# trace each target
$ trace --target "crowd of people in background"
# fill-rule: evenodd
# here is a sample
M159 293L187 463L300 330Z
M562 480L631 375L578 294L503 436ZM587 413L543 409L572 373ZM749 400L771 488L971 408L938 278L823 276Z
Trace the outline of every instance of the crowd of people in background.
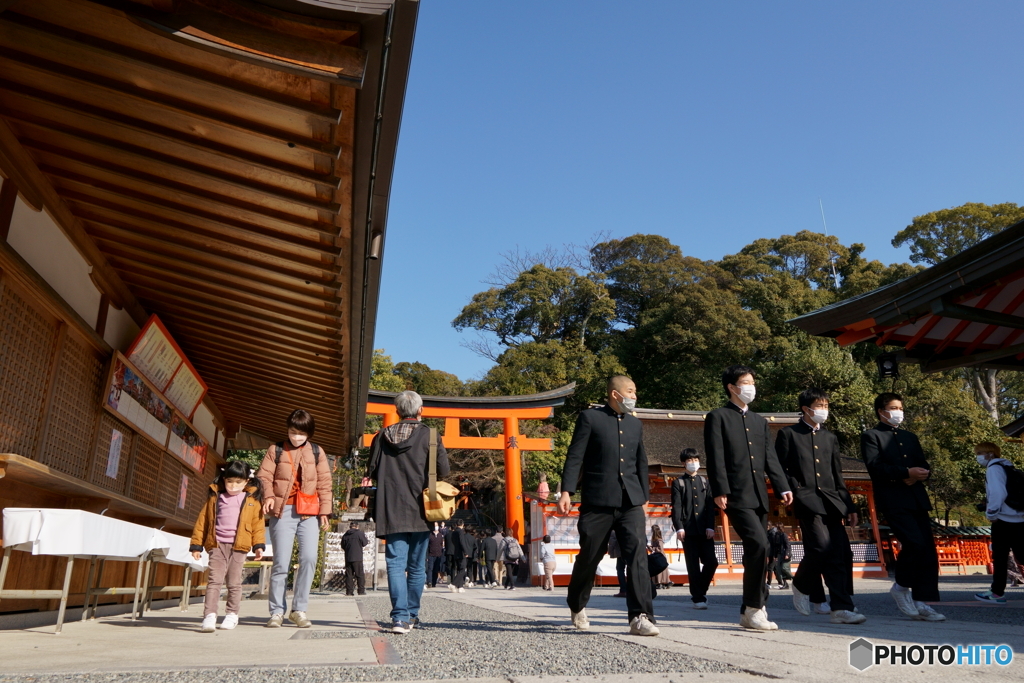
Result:
M719 512L724 513L743 544L743 582L739 625L752 630L775 631L765 608L772 586L791 590L794 607L802 615L829 613L834 624L861 624L868 618L854 606L853 557L846 527L858 525L858 512L843 479L838 440L824 425L829 417L829 395L812 387L798 395L799 422L779 430L773 441L767 420L748 408L756 397L754 369L734 365L724 371L721 381L729 402L706 415L704 425L705 477L698 449L684 448L678 457L685 471L671 483L673 536L683 544L692 608L705 609L717 565L714 536ZM267 628L281 627L286 617L299 628L310 628L307 608L321 530L326 528L333 507L330 467L320 448L310 441L316 427L311 413L297 409L287 419L287 439L268 448L255 476L242 461L228 462L222 469L197 520L190 550L197 559L207 551L210 569L202 632L235 628L238 622L242 565L249 551L262 556L267 526L274 550ZM590 628L586 610L599 564L607 554L615 560L619 597L624 597L631 635L658 636L652 602L658 590L672 586L666 553L666 534L655 524L646 536L644 506L649 498L648 466L640 420L635 415L637 389L630 378L618 375L608 381L606 405L580 412L566 458L557 501L558 514L569 515L577 490L579 547L566 593L571 623L579 630ZM394 399L400 421L381 430L373 440L365 482L376 481L373 515L377 536L384 539L393 633L407 633L418 625L423 590L446 583L451 592L462 593L468 586L515 591L517 582L530 577L529 557L513 529L470 530L463 520L428 522L423 505L429 458L439 477L450 472L445 446L422 421L421 396L406 390ZM918 621L944 621L932 605L939 602L939 563L931 525L931 507L924 483L932 474L917 436L904 428L904 400L896 393L881 393L873 402L878 423L861 434L861 454L872 480L876 506L900 547L890 594L900 611ZM1015 557L1024 557L1024 477L993 442L976 444L976 461L986 470L986 500L978 506L992 523L993 580L990 589L974 596L981 602L1005 603L1006 584L1021 581ZM369 540L354 522L343 536L347 595L364 594L363 551ZM784 528L766 521L771 503L767 481L776 498L792 508L801 529L803 555L795 575L790 573L791 547ZM557 561L551 536L543 536L537 558L542 590L553 591ZM286 587L295 539L299 540L290 611L287 607ZM216 625L221 587L227 587L226 617Z

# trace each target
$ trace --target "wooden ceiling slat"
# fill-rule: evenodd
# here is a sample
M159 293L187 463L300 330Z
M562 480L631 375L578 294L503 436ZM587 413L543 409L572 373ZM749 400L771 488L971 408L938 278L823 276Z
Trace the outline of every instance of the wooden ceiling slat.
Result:
M91 72L134 86L155 89L181 100L211 105L237 117L255 118L274 121L278 127L309 135L309 121L314 120L331 125L338 123L340 112L292 99L287 100L268 90L252 92L247 88L238 88L235 81L220 78L211 79L212 74L193 69L99 38L20 14L15 11L4 14L0 21L0 37L4 43L27 53L73 65L88 64Z
M246 272L253 277L261 277L267 271L291 276L297 279L305 278L311 282L316 281L327 283L333 279L333 274L295 262L243 249L227 250L222 254L217 253L216 245L211 242L207 251L201 246L194 247L189 245L190 240L185 235L177 242L144 234L139 227L128 229L115 225L113 221L104 222L85 220L84 223L89 234L97 238L123 242L145 250L153 254L186 259L197 252L203 255L202 261L210 263L217 259L235 262L235 272Z
M248 376L223 370L218 367L204 369L201 374L207 382L214 382L220 385L259 396L274 393L276 389L285 395L300 398L306 405L319 410L341 409L341 402L335 399L323 398L324 396L337 395L337 391L326 393L314 391L309 386L304 386L300 378L293 378L292 382L261 381L261 376Z
M127 271L119 273L126 282L137 285L142 289L151 291L168 286L168 292L181 300L190 300L213 309L220 308L243 316L247 315L259 319L313 330L318 334L323 330L337 330L342 324L340 316L329 316L313 311L304 311L297 308L272 305L268 302L210 286L188 281L183 278L165 277L155 277L139 271Z
M66 124L71 122L82 127L97 126L111 128L122 133L127 131L153 139L184 145L191 149L205 150L208 154L301 178L315 183L337 186L342 178L332 174L328 156L302 153L296 159L284 160L254 153L251 149L240 149L196 134L192 131L182 132L155 122L148 121L103 107L90 105L67 97L56 96L33 87L4 80L4 107L25 117L51 120ZM328 161L323 172L315 168L317 159Z
M61 156L88 166L100 168L116 174L133 176L141 181L156 185L163 184L181 191L202 196L232 206L242 206L255 210L273 210L301 215L300 210L336 212L339 206L334 203L258 185L221 174L189 168L187 162L177 163L126 149L117 150L103 144L68 136L62 133L42 131L42 135L32 135L38 128L19 125L22 135L20 140L25 147L38 151Z
M263 397L256 395L240 395L240 400L232 404L234 411L242 417L240 423L258 432L265 432L269 430L273 433L282 431L291 410L305 406L301 397L292 397L289 391L281 394ZM314 441L328 448L342 432L330 426L331 422L342 411L340 405L334 408L328 407L321 410L311 410L317 422ZM270 405L273 400L288 408L281 410L276 410ZM329 437L330 441L324 437Z
M93 36L104 38L115 36L118 43L126 48L169 61L179 68L190 68L203 73L206 80L220 78L234 82L236 86L277 93L281 96L324 106L330 103L319 93L326 90L326 84L299 78L264 67L239 62L230 58L193 49L171 41L155 39L153 33L128 20L122 11L85 0L32 0L17 7L18 13Z
M314 310L323 310L335 315L341 315L342 307L339 301L331 294L327 292L317 296L297 292L293 289L286 289L261 281L244 278L206 268L197 268L184 261L168 261L137 249L118 245L116 251L111 249L112 245L108 242L108 248L104 253L117 270L135 269L159 277L173 275L179 275L194 280L202 280L235 291L251 294L267 301L280 303L290 306L302 306Z
M112 106L116 109L132 111L138 116L153 121L160 121L179 130L194 130L198 126L206 128L210 137L246 140L253 146L295 148L336 158L340 150L336 145L289 131L284 131L257 121L239 118L205 107L163 96L155 92L124 85L81 69L70 67L5 47L0 47L0 67L8 80L32 86L58 96L75 98L96 106Z
M252 355L273 360L292 367L313 369L328 372L341 372L344 368L345 359L340 349L325 347L312 353L304 349L292 347L275 339L263 339L258 337L259 331L254 332L251 328L246 332L241 332L231 327L222 327L216 323L209 323L204 319L175 315L173 321L175 329L187 332L192 341L182 342L182 348L188 352L192 344L207 344L221 348L226 344L237 355ZM252 341L255 337L258 341Z
M58 123L19 114L5 109L4 114L8 120L16 121L23 134L43 143L80 150L84 153L103 159L115 158L130 166L158 167L166 165L187 173L189 177L239 188L245 192L263 194L320 210L330 209L319 197L332 195L334 188L329 185L309 182L283 173L256 168L252 164L236 162L191 146L177 143L161 144L161 140L143 135L132 135L131 131L112 131L119 136L114 138Z
M309 225L278 220L263 213L235 211L230 216L174 201L169 197L164 197L54 167L47 167L55 186L75 200L86 204L150 213L164 220L204 221L233 227L300 245L336 245L339 241L335 235L322 229L334 227L326 223L313 223Z
M263 206L256 206L222 195L216 195L191 187L183 187L176 183L162 183L149 179L138 177L130 172L119 172L99 165L86 163L68 156L38 149L36 144L35 156L39 159L39 169L48 175L61 177L70 176L86 184L95 183L108 188L120 188L120 192L133 191L148 195L164 192L169 200L186 205L194 203L204 210L225 215L257 216L262 213L279 220L324 230L330 228L330 224L319 220L319 215L314 211L307 211L303 214L288 213Z
M183 245L187 245L234 257L244 253L248 262L261 267L275 268L283 265L267 259L279 259L289 264L295 264L310 268L332 269L340 251L336 248L316 250L235 229L218 226L220 230L205 229L176 221L161 220L157 215L148 217L108 209L104 207L84 206L70 201L74 205L76 214L80 219L120 228L159 239L167 240L172 239Z
M165 267L154 266L150 263L123 259L113 254L106 254L108 260L118 272L131 271L139 275L144 275L156 280L164 280L224 298L238 299L249 303L279 309L282 313L288 311L300 315L341 321L341 307L334 302L304 298L300 302L294 297L276 296L263 291L244 286L240 287L238 282L221 278L212 278Z
M135 278L133 289L141 299L157 303L162 308L176 307L188 309L192 315L204 315L224 326L232 322L244 329L260 328L262 334L277 334L296 343L304 342L314 348L337 335L337 329L324 326L315 326L293 319L283 320L245 306L236 305L229 307L212 303L206 299L171 286L153 287L151 282L140 282L141 278Z
M187 304L183 304L169 299L152 301L141 295L140 300L151 306L151 310L162 310L169 327L172 322L184 327L194 324L204 323L227 338L233 338L236 342L249 338L256 338L262 344L267 346L268 356L274 351L283 354L304 352L308 360L328 355L340 357L342 352L333 339L324 337L312 340L282 333L273 329L267 329L251 321L240 323L229 315L209 314L205 311Z
M238 372L257 373L261 376L276 381L286 382L294 381L297 376L295 371L282 367L279 363L262 358L243 357L230 353L212 353L204 346L192 348L189 358L193 362L198 358L206 367L219 365L226 370L233 370ZM300 375L303 382L316 389L322 391L327 390L335 392L342 389L342 380L340 372L332 377L314 375L308 370L302 370Z

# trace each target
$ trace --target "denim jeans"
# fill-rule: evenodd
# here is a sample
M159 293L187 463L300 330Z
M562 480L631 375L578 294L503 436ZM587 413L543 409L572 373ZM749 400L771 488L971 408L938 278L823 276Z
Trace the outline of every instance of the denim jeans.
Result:
M269 603L269 613L287 615L286 592L286 585L294 540L298 535L299 549L298 558L299 568L295 571L292 602L292 611L306 611L319 549L319 519L314 515L303 520L294 510L294 506L288 505L284 509L280 518L270 518L269 523L269 533L274 553L270 584Z
M389 594L392 605L391 618L398 621L409 622L411 618L417 618L426 577L425 563L430 531L388 534L386 538L386 563Z

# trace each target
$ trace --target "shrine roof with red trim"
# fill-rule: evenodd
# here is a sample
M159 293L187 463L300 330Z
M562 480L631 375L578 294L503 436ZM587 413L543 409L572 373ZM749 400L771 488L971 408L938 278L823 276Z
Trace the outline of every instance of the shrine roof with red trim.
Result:
M872 340L879 346L902 346L904 360L921 363L923 371L934 372L961 367L1024 370L1024 222L1021 222L938 264L901 281L822 308L788 321L810 334L832 337L842 346Z

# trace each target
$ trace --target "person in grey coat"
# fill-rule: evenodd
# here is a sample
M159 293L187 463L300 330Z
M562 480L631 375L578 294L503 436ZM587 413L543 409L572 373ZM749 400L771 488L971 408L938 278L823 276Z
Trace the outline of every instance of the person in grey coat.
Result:
M432 523L427 521L423 504L423 491L428 485L429 449L430 430L422 423L422 399L415 391L403 391L394 400L400 421L381 430L373 439L368 475L377 481L374 516L378 536L385 539L389 593L392 604L392 632L405 634L417 623L421 599L425 583L425 560ZM444 477L450 472L447 454L439 437L437 445L436 472L438 477Z

